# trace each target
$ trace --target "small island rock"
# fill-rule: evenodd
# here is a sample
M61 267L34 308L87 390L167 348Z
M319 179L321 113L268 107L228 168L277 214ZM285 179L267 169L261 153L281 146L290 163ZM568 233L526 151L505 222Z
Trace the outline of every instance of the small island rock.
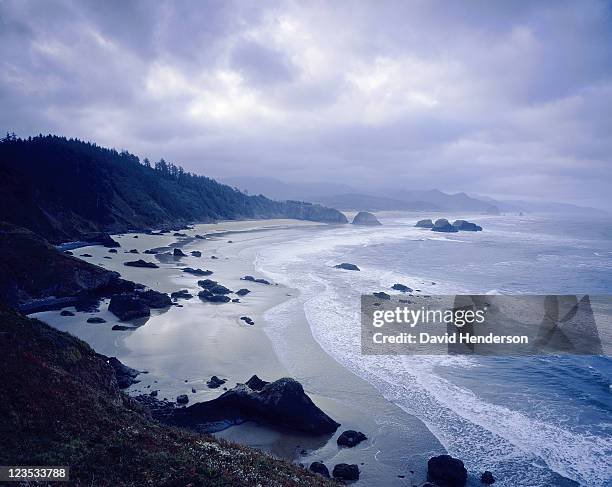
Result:
M353 218L352 224L356 225L373 226L382 225L378 220L375 215L369 212L361 211Z

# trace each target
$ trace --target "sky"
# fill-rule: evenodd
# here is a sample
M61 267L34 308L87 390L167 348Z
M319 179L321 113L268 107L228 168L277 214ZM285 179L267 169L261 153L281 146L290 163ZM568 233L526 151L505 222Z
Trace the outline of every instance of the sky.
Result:
M157 160L162 157L197 173L219 178L238 176L274 177L289 182L343 182L365 192L433 188L511 198L555 200L612 209L612 2L599 0L511 1L262 1L48 1L0 0L0 129L22 136L49 133L81 138Z

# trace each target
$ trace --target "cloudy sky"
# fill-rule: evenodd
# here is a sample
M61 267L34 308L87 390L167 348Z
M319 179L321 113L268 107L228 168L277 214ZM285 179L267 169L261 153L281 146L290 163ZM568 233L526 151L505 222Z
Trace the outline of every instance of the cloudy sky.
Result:
M98 142L157 160L163 157L196 172L217 177L245 175L273 176L286 181L341 181L366 191L388 187L435 188L508 197L552 199L608 208L612 207L612 5L606 1L395 1L318 1L118 2L0 0L0 129L23 136L49 132Z

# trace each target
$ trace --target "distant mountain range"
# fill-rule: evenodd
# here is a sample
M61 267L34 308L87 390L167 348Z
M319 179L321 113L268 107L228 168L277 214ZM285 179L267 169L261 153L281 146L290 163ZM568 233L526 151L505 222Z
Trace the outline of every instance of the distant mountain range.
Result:
M341 210L362 211L433 211L464 212L493 214L502 213L532 213L607 214L601 210L564 203L548 202L538 202L519 200L499 200L475 194L469 195L464 192L449 194L436 189L424 190L404 190L390 189L365 193L344 184L324 183L288 183L273 178L255 177L234 177L222 179L225 183L249 194L261 194L271 198L280 200L289 198L315 202Z
M335 223L346 223L346 217L339 211L318 205L294 201L274 201L263 196L250 196L209 178L185 172L181 167L162 160L152 164L125 151L120 152L77 140L48 135L25 139L8 137L0 142L0 220L26 228L54 243L78 239L85 234L102 231L111 233L183 225L190 222L213 221L223 219L290 218Z

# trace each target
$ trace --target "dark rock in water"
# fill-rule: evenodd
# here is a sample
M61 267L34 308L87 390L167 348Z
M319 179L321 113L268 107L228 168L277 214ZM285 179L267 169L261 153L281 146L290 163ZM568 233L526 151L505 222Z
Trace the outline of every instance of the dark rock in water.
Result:
M128 252L133 254L137 254L140 252L136 249L132 249Z
M447 219L437 219L432 229L430 230L437 232L444 232L451 233L458 232L458 229L450 224Z
M333 433L340 425L320 410L305 393L300 383L290 378L283 378L274 382L267 384L259 391L255 391L245 384L239 384L216 399L209 401L192 405L183 412L175 417L177 424L197 426L199 424L223 420L236 420L241 419L263 421L313 434L324 434Z
M354 264L348 263L340 263L342 264L335 265L334 268L347 270L356 271L360 271L359 267Z
M238 298L233 298L232 297L231 302L235 303L239 303L240 301L240 299Z
M250 317L246 316L241 316L240 319L241 320L250 325L254 325L255 324L253 320Z
M396 290L402 292L412 292L412 289L409 287L405 285L398 283L397 283L392 286L393 291L394 290Z
M201 251L191 251L190 254L195 257L201 257L202 254Z
M172 234L174 235L172 236L179 237L187 237L187 234L178 232L176 232Z
M377 219L375 215L369 212L361 211L353 218L352 224L357 225L373 226L382 225Z
M198 276L206 276L211 275L214 273L212 271L208 270L203 270L199 268L195 269L190 267L183 268L183 272L191 274Z
M214 286L213 286L208 289L212 294L216 294L223 295L232 293L232 291L223 285L218 284Z
M440 487L463 487L467 481L467 471L462 461L458 459L454 458L449 455L442 455L433 457L428 460L428 472L427 477L429 481L433 482Z
M201 235L197 234L195 236L196 239L205 239L205 237Z
M112 253L117 253L117 250L114 248L112 248L107 252Z
M68 310L62 310L60 314L62 316L75 316L75 313L72 312Z
M187 404L189 401L188 395L184 394L182 395L177 396L176 401L177 404Z
M321 462L314 462L310 464L309 470L313 472L321 475L327 478L330 478L330 474L328 468Z
M138 235L134 235L134 236L132 237L136 239L140 237Z
M192 387L191 391L193 392L191 393L196 393L196 389Z
M218 259L218 257L213 255L212 254L211 259L217 260L215 259Z
M374 296L380 299L385 300L390 300L391 296L388 294L384 292L374 292L373 295Z
M482 231L482 227L471 222L469 222L465 220L456 220L452 225L460 231Z
M124 293L112 297L109 304L108 310L117 316L121 321L125 321L137 318L148 317L150 316L150 307L141 299L137 295L130 293Z
M225 384L226 380L225 379L221 379L214 375L206 383L207 387L212 388L217 388L224 384Z
M255 391L261 391L266 384L270 383L261 379L256 375L253 375L245 384L251 389Z
M141 259L138 260L134 261L130 261L124 262L125 267L126 266L132 267L151 268L156 268L160 267L158 266L154 263L145 261Z
M116 357L104 357L109 365L113 368L118 385L121 388L126 388L133 384L139 382L135 379L140 373L140 371L129 367L120 362Z
M203 301L215 303L226 303L232 300L231 298L225 295L219 294L213 294L209 289L204 289L198 293L198 297Z
M107 259L113 259L109 256L105 256L102 258Z
M361 442L367 440L367 438L362 432L358 432L353 430L347 430L340 435L337 440L337 444L341 446L351 447L355 446Z
M144 251L144 254L153 255L155 255L159 253L160 251L156 249L148 249Z
M495 483L495 479L491 471L485 471L481 476L481 483L488 485Z
M415 226L421 228L433 228L434 224L431 219L422 219L417 222Z
M67 250L63 252L65 253L63 254L70 255L72 256L73 254L73 252Z
M79 256L84 257L88 258L93 256L92 255L87 253L82 254Z
M338 479L345 480L359 480L359 467L355 464L350 464L342 463L335 466L332 473L333 477Z
M242 288L237 291L236 292L235 294L239 296L244 296L250 293L250 290L245 288Z
M232 240L228 240L227 243L231 243L230 244L234 242Z
M249 281L264 284L269 285L272 284L268 281L264 279L258 278L257 279L254 277L250 275L247 275L243 277L242 276L241 280Z
M120 325L116 324L118 325L113 325L112 330L117 331L125 331L134 330L135 328L136 327L132 327Z
M106 323L106 320L102 318L98 317L91 317L86 320L88 324L89 323L95 324L102 323Z
M167 294L163 293L153 290L147 290L145 291L140 291L135 293L135 295L145 302L150 308L157 309L162 309L173 305L171 298Z
M203 280L199 280L198 283L199 286L205 289L209 289L219 284L217 283L219 282L209 279L205 279Z
M173 252L173 256L176 257L186 257L186 254L179 248L174 248Z
M154 391L151 391L149 395L152 397L157 397L158 395L158 391L156 390L152 390Z
M171 293L170 295L172 299L190 299L194 296L187 291L189 290L184 289L182 290L176 291Z

